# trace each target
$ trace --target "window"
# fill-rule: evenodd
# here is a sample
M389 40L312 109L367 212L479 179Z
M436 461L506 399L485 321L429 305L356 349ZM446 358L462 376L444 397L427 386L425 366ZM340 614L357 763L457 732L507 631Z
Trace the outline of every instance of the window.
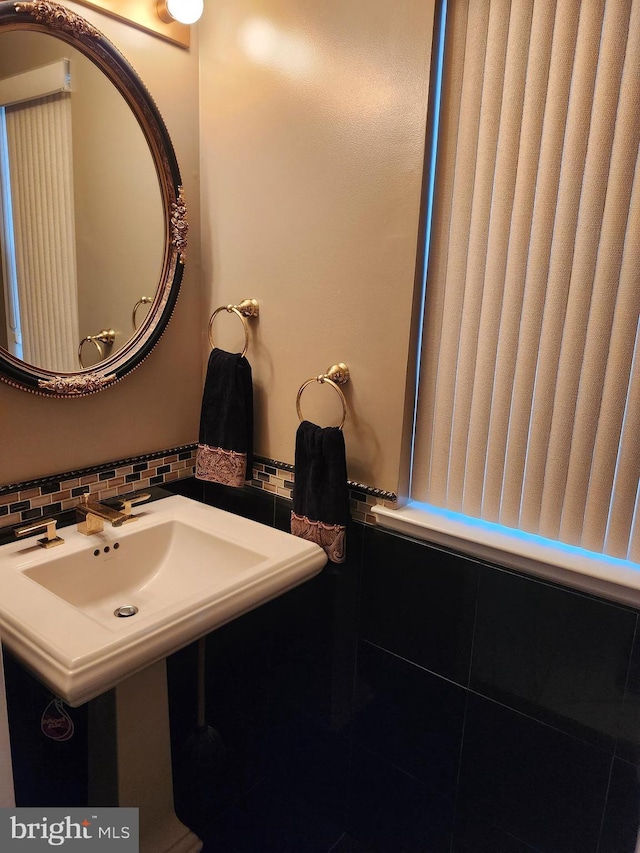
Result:
M601 559L640 562L640 514L637 509L640 468L640 358L638 333L640 309L640 0L606 0L586 3L575 0L456 0L444 11L442 86L425 293L410 498L437 512L447 511L476 529L478 520L503 533L510 531L603 555Z

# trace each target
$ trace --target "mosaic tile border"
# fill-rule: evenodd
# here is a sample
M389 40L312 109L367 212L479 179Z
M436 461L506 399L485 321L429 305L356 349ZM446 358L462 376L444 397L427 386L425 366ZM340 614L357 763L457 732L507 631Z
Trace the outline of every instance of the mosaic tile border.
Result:
M98 501L193 476L195 468L196 445L189 445L61 474L17 484L0 487L0 527L12 526L53 514L64 512L77 505L79 496L87 492Z
M137 491L194 476L197 444L179 447L29 481L0 487L0 527L8 527L71 509L77 504L80 494L89 493L95 500L103 500L133 491ZM287 499L291 499L294 482L294 465L257 456L253 466L251 486ZM352 520L375 525L375 518L371 513L371 508L379 504L395 509L398 497L393 493L349 481L349 497Z
M294 481L295 466L274 460L257 457L253 466L253 478L251 482L252 486L291 500ZM376 524L376 520L371 512L371 508L376 505L382 505L391 509L397 508L397 497L395 493L371 487L364 484L348 481L350 509L352 520L369 524Z

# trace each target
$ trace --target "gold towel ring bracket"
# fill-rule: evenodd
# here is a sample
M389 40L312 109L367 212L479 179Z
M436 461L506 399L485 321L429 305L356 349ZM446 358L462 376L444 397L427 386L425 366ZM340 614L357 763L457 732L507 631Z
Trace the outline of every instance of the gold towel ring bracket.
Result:
M132 323L134 331L137 331L138 327L137 322L137 312L139 308L143 305L151 304L153 301L153 297L146 296L142 296L135 304L132 313Z
M339 386L348 382L350 377L349 369L345 363L338 363L328 368L325 374L321 374L305 381L299 389L296 400L296 410L301 423L304 419L301 408L300 402L302 394L309 385L315 382L322 384L328 384L335 390L339 397L343 408L343 416L338 429L342 429L346 420L347 412L347 404L345 396L343 392Z
M115 337L115 331L112 329L103 329L100 333L84 337L80 342L78 349L78 358L81 368L85 368L82 358L82 350L85 343L91 342L97 349L101 359L104 359L104 351L101 344L109 345L113 344Z
M259 316L259 305L256 299L246 299L237 305L233 305L221 306L214 311L210 318L208 328L208 336L211 347L215 348L212 332L213 322L215 318L221 311L225 311L236 314L242 322L245 336L245 345L240 357L244 357L247 353L249 341L249 330L247 318Z

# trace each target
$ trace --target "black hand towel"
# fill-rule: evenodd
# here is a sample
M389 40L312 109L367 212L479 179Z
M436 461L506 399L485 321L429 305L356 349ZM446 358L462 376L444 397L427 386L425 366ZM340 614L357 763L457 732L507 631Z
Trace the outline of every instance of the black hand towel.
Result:
M253 396L251 367L245 357L214 348L210 354L204 388L201 412L199 441L196 459L196 478L232 486L241 487L252 475L253 423Z
M342 430L337 427L322 428L304 420L298 428L296 436L295 463L295 475L293 491L293 509L291 517L291 532L295 535L320 545L332 562L341 563L345 561L346 547L346 526L349 516L348 490L345 447Z

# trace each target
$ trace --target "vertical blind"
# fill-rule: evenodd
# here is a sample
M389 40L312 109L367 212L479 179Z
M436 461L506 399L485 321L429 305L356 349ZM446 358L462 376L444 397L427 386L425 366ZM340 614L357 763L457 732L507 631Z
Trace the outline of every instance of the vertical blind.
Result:
M6 108L7 137L14 219L13 223L16 253L16 263L20 304L29 308L21 311L23 356L27 362L57 371L68 372L78 370L77 349L79 338L71 124L71 103L69 95L52 95Z
M640 172L638 165L640 134L640 0L454 0L448 11L433 218L428 263L411 498L605 554L640 562L640 515L637 508L640 465Z

